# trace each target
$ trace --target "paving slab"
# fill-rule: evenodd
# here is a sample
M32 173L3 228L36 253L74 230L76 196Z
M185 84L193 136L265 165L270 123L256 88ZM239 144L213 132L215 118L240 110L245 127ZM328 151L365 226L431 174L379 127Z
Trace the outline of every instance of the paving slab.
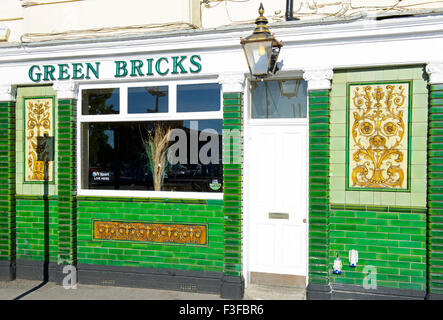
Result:
M306 289L303 287L293 287L275 286L251 284L245 289L244 300L306 300Z
M92 285L78 284L76 289L66 289L59 285L53 282L42 283L41 281L18 279L12 281L0 281L0 300L224 300L217 294L211 294L187 292L163 290ZM264 285L251 284L245 289L244 300L306 300L306 292L305 288L272 286Z
M43 283L40 281L17 279L13 281L0 281L0 300L99 300L222 300L219 295L176 291L148 289L91 285L77 284L77 289L66 289L59 285L53 282Z

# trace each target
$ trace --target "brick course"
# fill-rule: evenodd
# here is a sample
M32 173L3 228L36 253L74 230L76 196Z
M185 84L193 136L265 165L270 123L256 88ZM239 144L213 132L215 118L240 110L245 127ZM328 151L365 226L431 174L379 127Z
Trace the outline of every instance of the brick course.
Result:
M77 212L78 216L77 225L78 264L88 264L130 266L156 268L165 268L185 270L195 270L223 272L223 265L224 240L223 233L223 200L182 200L174 199L172 203L167 200L157 201L126 198L118 199L79 197ZM207 224L208 245L193 245L107 240L93 240L92 222L94 219L101 220L114 220L156 223L166 223Z

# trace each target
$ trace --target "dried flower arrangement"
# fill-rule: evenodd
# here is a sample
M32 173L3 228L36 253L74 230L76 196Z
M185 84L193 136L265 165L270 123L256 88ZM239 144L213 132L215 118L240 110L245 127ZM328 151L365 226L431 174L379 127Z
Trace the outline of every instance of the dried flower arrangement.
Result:
M148 165L153 177L154 191L161 191L165 171L167 163L167 159L166 158L168 149L170 145L169 137L172 130L172 125L168 123L162 122L155 122L153 125L153 129L151 130L146 129L147 133L144 137L141 133L141 138L143 142L146 154L149 162Z

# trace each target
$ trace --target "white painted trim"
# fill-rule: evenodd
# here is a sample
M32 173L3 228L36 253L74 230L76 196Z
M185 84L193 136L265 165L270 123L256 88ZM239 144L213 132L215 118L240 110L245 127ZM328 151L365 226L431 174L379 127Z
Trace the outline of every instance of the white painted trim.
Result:
M222 73L221 75L220 73L218 80L219 82L222 86L222 90L224 93L237 92L243 92L244 88L245 78L244 74L240 73Z
M426 67L426 72L428 73L429 77L429 84L443 84L443 62L431 62L433 63L428 63Z
M78 94L78 85L76 82L72 81L57 81L53 83L53 88L57 93L57 99L76 99Z
M330 67L328 68L319 68L305 69L303 75L304 80L308 81L308 91L317 90L327 90L331 89L331 80L333 76L333 71Z
M128 109L128 85L125 84L120 87L119 96L119 100L120 110L119 114L124 118L129 116ZM83 115L82 118L80 119L83 119Z
M177 98L177 83L173 82L169 84L168 93L168 114L172 116L174 118L179 118L182 113L177 113L177 102L176 104ZM222 101L220 98L220 112L222 117Z
M45 59L67 57L75 57L79 58L103 56L114 56L128 54L143 54L147 52L182 51L195 50L202 47L209 49L223 48L228 49L237 48L241 50L239 39L250 34L251 28L246 27L239 30L235 28L220 30L206 30L185 34L175 33L144 37L128 37L127 41L120 37L86 41L59 41L35 43L29 44L25 43L15 46L6 46L0 49L6 53L0 57L0 61L30 61L36 59ZM283 40L285 47L294 43L301 45L310 45L322 42L343 42L368 41L364 38L383 41L387 38L409 38L438 37L443 30L443 15L429 15L380 20L368 25L366 20L362 19L350 21L339 21L328 23L313 21L296 24L270 24L270 28L279 40ZM177 41L185 37L187 41Z
M177 112L176 97L176 89L178 85L193 84L218 83L216 79L194 79L189 81L183 80L179 80L163 82L154 81L133 83L129 82L106 83L100 84L79 84L79 96L78 100L81 100L81 91L88 89L95 89L120 88L120 113L108 115L82 115L79 108L79 120L82 122L110 122L133 121L168 120L192 120L215 119L223 119L222 100L222 93L220 96L220 111L190 112ZM149 87L152 86L169 86L168 94L169 98L168 112L155 114L149 113L129 114L127 110L128 87Z
M305 216L306 222L305 227L306 227L305 231L306 235L306 265L305 274L306 274L305 281L306 279L305 286L307 287L309 283L309 226L310 222L309 217L309 182L310 174L309 176L310 169L309 171L310 164L309 159L310 147L309 138L310 134L309 121L309 112L310 108L309 99L309 91L308 89L306 100L307 98L307 116L308 114L307 123L307 131L306 140L307 138L306 144L307 148L306 153L306 165L307 163L306 184L307 188L306 193L306 209Z
M346 68L370 66L417 64L441 59L440 54L443 50L443 15L430 15L381 20L369 25L363 19L330 23L317 22L294 24L280 24L270 25L271 30L284 44L279 58L284 60L283 70L296 70L317 67L320 61L327 59L327 64L335 68ZM86 61L115 58L120 59L136 57L142 58L160 55L174 55L196 53L202 53L202 58L206 58L206 54L218 56L219 65L213 66L210 72L204 64L200 75L215 74L221 72L233 72L248 73L248 68L239 41L240 37L245 37L252 31L248 28L239 29L231 28L222 31L212 30L181 34L169 34L125 39L121 37L86 41L60 41L1 46L0 67L21 67L36 64L56 63L62 61ZM26 71L13 77L14 84L32 83L27 77ZM110 81L118 81L123 79L106 79ZM188 74L179 77L192 75ZM159 79L163 77L153 77Z
M223 193L187 192L159 191L121 190L87 189L82 189L81 185L82 173L82 163L81 124L91 122L121 122L171 120L189 120L212 119L223 119L222 104L223 106L222 95L220 95L220 110L211 112L176 112L176 93L177 85L184 84L217 83L216 79L204 79L200 81L195 79L191 81L182 81L184 80L163 82L159 85L169 86L169 110L173 112L154 114L127 114L128 107L127 103L129 87L155 86L160 82L141 82L134 85L130 82L93 84L82 84L78 87L77 112L76 124L77 126L77 142L76 140L77 156L76 162L77 168L77 195L82 196L136 197L149 198L149 197L158 198L208 199L223 200ZM82 90L101 88L120 88L120 113L108 115L81 115L82 97Z
M8 84L0 84L0 101L8 102L11 101L16 101L16 88Z
M249 193L249 185L250 171L249 161L250 157L249 130L249 114L251 97L250 86L250 81L247 77L243 90L243 162L243 179L242 192L243 196L242 203L243 220L242 241L242 254L243 276L245 280L245 287L247 288L250 283L250 242L250 216Z
M223 200L223 193L216 193L182 192L160 191L150 191L128 190L104 190L84 189L80 189L77 193L78 196L89 196L112 197L129 197L152 198L165 198L194 199L206 199Z
M249 125L252 126L271 126L278 125L282 126L297 125L307 125L308 123L308 119L306 118L287 118L265 119L251 119L250 117L249 121Z
M80 122L114 122L137 121L150 121L173 120L193 120L216 119L222 119L223 113L219 111L215 111L213 112L191 112L169 113L147 114L135 114L103 115L88 115L80 116Z

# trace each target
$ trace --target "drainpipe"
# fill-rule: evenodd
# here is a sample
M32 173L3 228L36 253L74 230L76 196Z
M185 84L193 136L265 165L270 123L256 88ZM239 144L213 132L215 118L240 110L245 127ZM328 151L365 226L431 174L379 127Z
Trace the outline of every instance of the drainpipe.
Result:
M286 21L300 20L297 18L293 17L293 0L286 0L286 12L285 17Z

